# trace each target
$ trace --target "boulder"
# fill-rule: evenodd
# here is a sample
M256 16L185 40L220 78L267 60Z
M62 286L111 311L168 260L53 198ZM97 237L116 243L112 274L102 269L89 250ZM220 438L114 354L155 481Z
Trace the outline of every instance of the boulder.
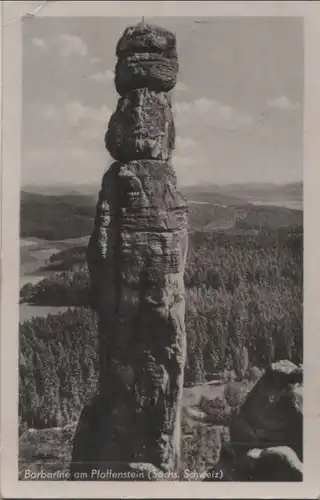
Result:
M123 162L141 159L153 159L168 160L171 156L175 140L175 130L170 102L170 98L164 93L157 93L144 88L132 92L125 97L119 100L116 111L111 117L105 139L106 146L113 158L119 161Z
M241 404L245 397L246 391L247 393L247 388L245 384L243 382L231 381L230 381L225 385L224 390L224 398L228 406L233 407L231 408L237 407Z
M281 372L288 373L288 374L294 371L298 371L301 369L294 364L294 363L289 360L285 359L287 360L282 360L272 363L271 368L273 369L272 370Z
M163 54L147 53L136 53L131 56L119 59L116 65L115 72L115 84L117 92L123 97L129 92L138 88L146 87L150 90L168 92L173 89L176 83L179 66L177 57L167 57Z
M136 53L143 52L169 54L175 53L176 42L176 38L173 33L162 27L145 23L138 23L140 24L126 28L123 34L117 43L116 52L117 57L122 57Z
M261 369L256 366L254 366L249 369L248 376L250 382L255 382L261 377L263 373Z
M266 448L272 446L289 446L302 461L302 437L303 427L302 404L302 372L295 365L291 365L291 371L283 370L283 364L273 366L264 373L249 393L237 414L233 418L230 430L231 444L238 453L247 453L250 448Z
M230 442L223 445L217 467L223 471L223 480L228 481L302 481L303 420L302 409L302 370L291 362L281 361L274 364L264 372L248 394L238 411L234 412L231 417L230 432Z
M243 469L242 473L243 479L250 481L270 481L271 477L273 481L303 481L303 467L302 463L295 452L289 446L279 446L277 447L271 447L263 449L253 449L248 452L243 463Z

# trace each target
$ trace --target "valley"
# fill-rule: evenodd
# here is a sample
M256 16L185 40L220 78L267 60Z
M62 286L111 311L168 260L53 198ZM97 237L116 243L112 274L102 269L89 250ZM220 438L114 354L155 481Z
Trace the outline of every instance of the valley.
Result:
M199 189L189 194L189 250L185 274L186 300L187 359L183 397L182 428L182 467L201 471L216 463L222 443L229 440L228 427L233 408L239 405L250 384L250 366L256 367L261 375L263 367L276 359L288 359L301 364L303 327L302 320L303 289L302 284L303 212L270 204L264 200L262 205L249 202L243 198ZM88 270L86 264L86 246L94 225L95 197L72 192L47 196L37 193L22 194L21 229L20 368L20 389L19 412L21 421L20 454L20 470L27 466L36 472L41 466L49 471L60 470L69 463L74 429L82 406L95 392L98 378L97 337L96 317L90 306ZM44 212L49 218L43 229ZM241 368L246 358L249 366Z
M50 257L60 252L80 246L86 246L88 242L89 237L84 237L69 239L52 241L35 238L20 239L20 290L28 283L35 285L46 278L48 279L53 274L53 270L47 269L50 264ZM19 306L19 323L37 317L45 317L49 314L55 314L66 311L67 307L36 305L22 302Z

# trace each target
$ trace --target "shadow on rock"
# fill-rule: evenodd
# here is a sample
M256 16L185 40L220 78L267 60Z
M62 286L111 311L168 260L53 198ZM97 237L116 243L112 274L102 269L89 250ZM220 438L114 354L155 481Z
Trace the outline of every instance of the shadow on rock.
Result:
M224 471L224 481L302 481L303 422L302 406L303 402L303 374L302 370L289 361L284 360L273 364L258 381L249 393L232 420L230 427L230 444L222 450L218 467Z

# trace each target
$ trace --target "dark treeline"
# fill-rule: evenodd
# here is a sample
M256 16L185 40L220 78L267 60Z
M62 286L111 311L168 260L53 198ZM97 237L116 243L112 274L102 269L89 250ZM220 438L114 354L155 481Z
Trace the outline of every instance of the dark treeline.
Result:
M52 241L85 236L92 233L95 214L96 196L86 195L67 195L45 196L33 193L21 192L21 225L20 229L21 237L26 238L30 237L43 239ZM218 229L228 230L234 228L241 231L246 231L264 227L272 229L297 225L302 225L303 219L302 211L266 206L254 206L238 198L220 193L198 191L188 195L190 200L189 209L189 225L192 230L197 229L201 231L210 231Z
M21 237L25 238L30 237L43 239L52 241L86 236L92 232L95 212L95 198L91 196L43 196L39 194L21 192L20 222L20 231Z
M297 363L302 362L302 252L303 246L302 227L274 230L260 230L253 234L239 234L195 232L190 234L188 264L185 275L186 289L186 321L188 340L188 357L184 380L187 386L203 382L215 373L226 369L234 371L238 379L244 378L251 366L264 367L272 361L285 358ZM23 420L44 422L44 417L65 422L78 409L94 388L97 377L97 330L93 313L88 309L82 307L57 316L50 316L46 319L37 318L22 324L20 330L20 414ZM84 261L84 250L73 249L63 255L71 266L69 271L58 273L36 285L22 290L23 297L36 303L50 305L87 305L89 300L88 289L88 274ZM64 257L58 254L52 259L61 263Z
M34 285L28 283L21 288L20 295L20 302L27 302L31 304L47 306L88 306L90 301L89 290L89 277L86 265L75 265L71 271L57 272L53 273L49 278L46 278Z
M49 263L45 269L55 271L66 271L73 270L77 268L81 268L86 262L86 255L87 247L81 246L70 248L52 255L49 259Z

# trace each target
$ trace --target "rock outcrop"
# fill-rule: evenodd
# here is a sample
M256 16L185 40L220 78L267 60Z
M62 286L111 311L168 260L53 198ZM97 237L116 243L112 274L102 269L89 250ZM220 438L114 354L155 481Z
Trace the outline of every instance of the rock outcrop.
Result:
M176 76L178 69L178 63L176 57L166 57L160 54L148 53L138 53L119 60L116 67L116 75L115 82L118 93L123 96L133 90L146 86L153 91L163 91L167 92L173 89L176 83Z
M115 85L118 93L122 96L126 96L130 91L141 88L147 88L152 91L168 92L175 86L179 67L176 49L176 40L174 34L158 26L152 26L141 23L140 25L133 27L127 28L117 45L116 53L118 57L116 66Z
M282 361L272 365L260 378L249 393L236 415L233 416L230 427L230 449L223 452L221 458L221 465L226 471L225 475L229 480L286 481L302 481L303 439L302 391L303 371L290 362Z
M285 446L275 446L262 449L251 449L246 455L242 472L242 479L258 481L264 481L294 482L303 480L303 469L302 462L292 448Z
M302 371L296 368L288 373L280 369L276 366L265 372L250 392L233 421L230 430L230 435L233 445L239 449L243 448L247 450L258 444L262 446L290 446L302 459Z
M151 91L147 88L142 88L133 91L119 100L116 112L112 115L107 133L105 138L106 146L110 153L117 161L128 162L141 159L152 159L169 160L174 147L175 137L175 131L171 107L170 98L167 93Z
M174 35L162 28L142 24L126 29L117 46L116 87L121 97L106 134L106 146L115 160L104 176L97 206L95 225L88 249L88 264L91 277L93 303L99 317L100 359L100 374L99 393L83 409L75 436L71 470L90 473L91 468L105 469L111 463L119 463L120 470L127 470L129 463L144 463L164 472L172 472L178 468L180 443L180 411L186 350L184 283L183 279L187 250L187 202L179 192L175 172L170 160L175 138L170 98L166 93L175 85L178 67Z
M162 27L154 25L152 26L144 23L140 23L137 25L127 27L118 42L116 48L116 54L118 58L124 57L136 53L157 53L165 55L174 54L176 57L176 38L174 34Z

